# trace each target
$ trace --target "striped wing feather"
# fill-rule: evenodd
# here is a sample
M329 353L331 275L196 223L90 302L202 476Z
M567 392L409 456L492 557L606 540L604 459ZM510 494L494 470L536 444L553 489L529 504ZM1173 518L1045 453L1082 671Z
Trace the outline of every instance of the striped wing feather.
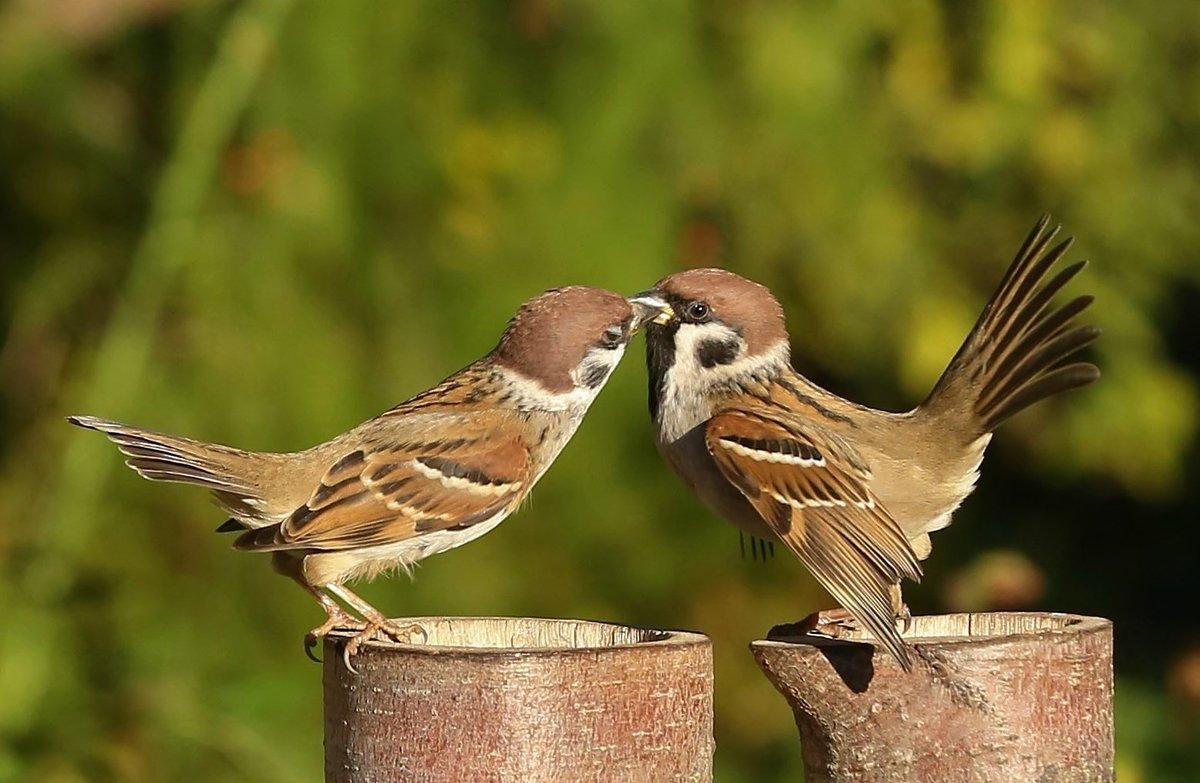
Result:
M724 476L739 489L785 545L793 551L834 598L852 613L908 669L912 658L895 627L895 614L889 590L903 578L920 580L920 564L897 523L869 489L870 473L843 440L809 423L801 423L766 412L730 411L715 415L706 425L706 446Z
M259 550L298 549L341 550L396 543L436 531L463 529L485 521L519 503L529 489L530 453L511 424L498 419L491 428L473 428L479 435L394 443L386 442L349 450L327 471L309 500L279 525L246 533L236 543L237 548Z

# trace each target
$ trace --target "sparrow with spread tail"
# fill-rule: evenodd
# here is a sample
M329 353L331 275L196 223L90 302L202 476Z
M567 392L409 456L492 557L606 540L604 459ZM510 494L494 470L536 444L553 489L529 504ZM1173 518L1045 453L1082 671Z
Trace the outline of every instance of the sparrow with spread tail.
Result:
M1085 265L1082 260L1045 279L1072 240L1051 246L1057 232L1044 217L1029 235L972 331L926 400L908 413L884 412L848 401L814 384L791 367L783 311L769 289L722 269L696 269L669 275L644 295L646 304L665 300L668 306L646 329L650 408L660 451L670 466L710 509L755 537L781 539L853 618L862 624L908 670L912 656L895 624L908 614L899 594L901 579L920 580L921 562L930 554L930 533L949 525L952 513L974 488L985 449L995 429L1008 418L1045 397L1089 383L1100 375L1096 366L1071 358L1100 335L1098 328L1071 324L1093 299L1083 295L1055 308L1048 303Z
M238 550L272 552L274 569L298 582L325 609L327 620L306 636L306 650L335 627L357 631L343 650L347 664L364 641L374 638L407 639L422 628L395 623L346 587L346 582L398 568L408 571L415 562L479 538L517 509L575 432L588 409L622 357L632 335L664 306L649 296L633 302L606 290L576 286L547 291L524 304L513 317L493 351L430 389L327 442L295 453L250 452L137 428L99 418L73 415L71 423L105 433L128 459L125 463L147 479L188 483L208 488L232 518L218 529L244 531L234 544ZM361 616L355 619L334 599L339 599Z

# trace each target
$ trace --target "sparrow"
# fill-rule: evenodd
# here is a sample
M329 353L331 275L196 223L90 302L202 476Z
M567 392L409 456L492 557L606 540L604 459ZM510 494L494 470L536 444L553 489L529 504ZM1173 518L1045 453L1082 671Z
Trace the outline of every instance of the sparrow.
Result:
M1093 299L1083 295L1055 308L1048 303L1086 264L1083 260L1066 267L1046 281L1049 271L1070 247L1070 239L1051 246L1057 231L1045 217L1034 227L969 335L925 401L905 414L877 410L840 398L792 369L783 310L768 288L722 269L695 269L672 274L633 301L668 304L646 327L649 403L659 451L676 474L714 512L755 537L779 540L802 561L823 587L909 671L913 659L896 625L908 616L900 592L901 579L920 580L921 562L931 553L930 533L943 528L976 484L984 451L998 425L1044 397L1090 383L1100 376L1095 365L1071 358L1100 335L1098 328L1071 324Z
M89 416L69 416L70 423L105 433L127 458L126 464L145 478L207 487L230 518L218 531L242 531L233 546L239 550L271 553L274 570L298 582L325 609L326 621L306 634L306 651L336 627L354 631L343 652L346 664L366 640L390 638L401 642L424 632L419 626L396 624L345 585L397 569L409 572L417 561L472 541L491 530L518 508L576 431L592 403L619 362L632 335L665 305L646 296L633 303L616 293L595 288L576 286L549 290L521 306L490 353L431 388L325 443L294 453L252 452L161 433ZM335 598L357 613L355 619Z

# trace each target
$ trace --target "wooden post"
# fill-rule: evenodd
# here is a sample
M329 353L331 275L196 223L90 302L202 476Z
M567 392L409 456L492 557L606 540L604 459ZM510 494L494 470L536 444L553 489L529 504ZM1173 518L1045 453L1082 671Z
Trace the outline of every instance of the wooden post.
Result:
M1112 622L1101 618L1045 613L990 613L915 617L906 636L917 652L914 670L908 673L860 632L854 642L807 635L753 642L750 649L764 672L793 708L808 783L867 783L969 781L1063 783L1113 781Z
M648 781L712 781L712 661L710 641L702 635L571 620L519 618L407 618L398 622L418 622L428 633L424 644L366 643L352 662L359 674L348 672L341 655L344 638L327 638L324 645L326 783L383 783L387 781Z

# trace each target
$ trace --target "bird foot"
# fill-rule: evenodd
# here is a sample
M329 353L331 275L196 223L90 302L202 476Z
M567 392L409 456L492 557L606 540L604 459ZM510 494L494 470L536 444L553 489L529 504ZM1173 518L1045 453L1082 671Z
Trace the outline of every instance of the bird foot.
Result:
M843 608L834 608L813 613L796 624L801 633L816 633L836 639L846 637L858 632L861 626L856 618L847 610Z
M370 641L388 641L400 643L413 643L413 636L419 636L418 644L424 644L428 638L427 632L418 624L401 625L386 619L370 620L360 624L362 629L348 640L343 649L343 661L347 669L354 674L358 673L352 662L352 658L357 654L364 643Z
M322 661L315 655L314 650L319 642L332 631L338 629L359 632L365 631L369 624L344 613L338 614L331 614L325 622L309 631L304 638L305 655L311 660L318 663Z
M795 623L774 626L768 634L768 638L792 636L814 633L836 639L852 636L861 630L861 623L845 608L835 608L816 612ZM909 631L912 621L912 614L907 604L902 604L896 616L896 626L903 636Z

